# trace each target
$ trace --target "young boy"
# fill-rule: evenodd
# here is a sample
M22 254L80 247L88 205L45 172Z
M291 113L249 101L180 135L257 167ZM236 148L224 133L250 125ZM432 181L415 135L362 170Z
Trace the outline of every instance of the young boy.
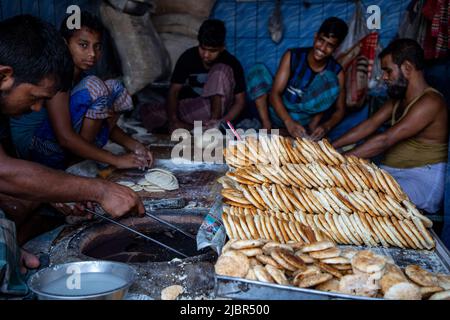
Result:
M183 53L177 62L172 78L165 109L163 104L142 105L141 114L143 122L149 131L164 125L168 121L171 132L177 128L192 129L193 121L202 121L206 127L213 127L221 120L232 120L238 117L245 105L245 81L243 69L239 61L225 49L225 41L226 31L224 23L219 20L213 19L204 21L199 30L198 37L199 45L189 49Z
M324 21L315 35L312 48L295 48L287 50L282 59L274 80L268 69L263 64L259 64L249 70L247 78L248 90L250 98L255 101L264 129L285 129L292 137L301 137L308 134L314 139L320 139L332 128L341 121L345 113L345 102L344 73L341 66L332 56L337 47L341 44L348 32L348 28L345 22L335 17L330 17ZM319 124L324 111L331 107L332 103L336 103L336 110L329 120L322 124Z

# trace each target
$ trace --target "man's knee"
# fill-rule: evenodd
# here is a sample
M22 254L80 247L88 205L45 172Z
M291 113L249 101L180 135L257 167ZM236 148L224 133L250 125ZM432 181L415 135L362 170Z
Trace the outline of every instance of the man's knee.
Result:
M229 66L225 64L221 63L217 63L219 64L215 64L210 70L208 75L219 74L226 78L233 78L233 69Z
M139 108L139 113L143 124L146 129L151 131L152 130L158 128L162 126L167 122L168 118L167 112L164 103L152 103L142 104Z

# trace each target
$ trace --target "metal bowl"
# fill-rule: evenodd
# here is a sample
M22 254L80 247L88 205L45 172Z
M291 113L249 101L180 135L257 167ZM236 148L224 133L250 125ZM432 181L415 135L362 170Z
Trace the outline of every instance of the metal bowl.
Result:
M129 288L136 279L136 273L134 269L128 265L123 263L106 261L87 261L79 262L69 263L48 267L39 271L28 279L28 285L31 291L36 295L38 300L122 300L127 293ZM64 283L66 288L60 286ZM54 286L58 283L57 287ZM61 287L61 290L57 289Z

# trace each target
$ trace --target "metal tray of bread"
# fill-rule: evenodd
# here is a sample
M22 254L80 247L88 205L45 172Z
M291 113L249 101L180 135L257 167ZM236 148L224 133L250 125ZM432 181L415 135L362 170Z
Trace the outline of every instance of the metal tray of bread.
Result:
M334 300L338 299L353 300L381 300L383 299L334 293L282 285L267 283L239 278L215 275L215 292L217 297L247 300ZM433 231L429 230L436 242L436 246L434 250L430 251L424 250L415 250L395 248L370 248L374 252L391 257L398 266L403 267L410 264L416 264L427 270L433 272L450 274L450 253L442 242ZM367 249L367 247L352 247L356 249ZM349 246L338 246L344 248Z

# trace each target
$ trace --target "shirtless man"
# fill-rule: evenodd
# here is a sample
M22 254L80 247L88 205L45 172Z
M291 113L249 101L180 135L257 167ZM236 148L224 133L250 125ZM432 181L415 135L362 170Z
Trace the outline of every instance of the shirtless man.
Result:
M439 211L443 198L448 146L448 111L444 100L441 94L426 83L423 73L424 61L424 55L423 50L418 43L410 39L396 39L380 53L381 64L383 72L383 79L387 85L390 98L377 113L334 142L334 147L339 148L365 139L364 143L347 153L363 158L370 158L384 153L381 167L389 172L398 182L416 206L430 213ZM383 133L372 135L388 120L391 127Z
M26 294L26 287L23 280L17 279L17 269L37 268L39 264L37 257L20 250L15 239L15 223L5 217L23 219L30 212L8 212L8 208L29 209L43 202L95 202L115 218L133 211L143 215L144 207L136 194L127 188L104 180L83 178L50 169L37 164L9 157L0 144L0 293L15 294ZM66 45L55 28L44 22L31 16L17 16L0 22L0 118L41 110L45 100L51 99L59 90L64 88L67 69L71 67ZM21 38L16 40L7 30L20 30ZM2 126L0 121L0 132L8 131ZM10 206L5 206L4 199L8 199ZM18 205L11 205L15 200ZM9 281L16 281L12 285Z

